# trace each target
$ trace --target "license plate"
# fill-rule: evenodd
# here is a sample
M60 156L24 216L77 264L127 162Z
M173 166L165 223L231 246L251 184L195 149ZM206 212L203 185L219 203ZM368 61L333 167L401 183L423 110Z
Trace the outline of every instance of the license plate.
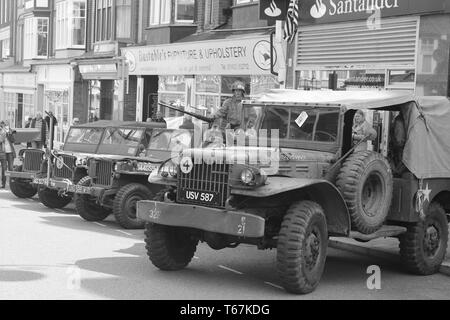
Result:
M207 206L221 206L220 195L218 192L202 191L193 190L191 189L181 188L180 191L179 196L181 201L190 202L201 204Z
M91 194L92 188L84 186L74 185L69 185L67 189L67 193L68 192L79 194Z
M35 178L32 183L38 185L47 185L47 179L43 179Z

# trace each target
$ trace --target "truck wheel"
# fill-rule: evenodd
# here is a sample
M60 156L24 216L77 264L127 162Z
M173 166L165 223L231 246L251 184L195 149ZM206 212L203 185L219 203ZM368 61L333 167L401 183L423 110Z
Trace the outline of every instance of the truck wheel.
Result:
M145 226L145 222L137 219L137 202L143 200L149 200L153 198L153 193L145 186L141 184L137 183L133 183L125 186L121 188L115 197L113 205L113 212L117 222L125 229L143 229Z
M25 181L20 179L10 178L10 180L9 184L11 192L17 197L23 199L30 198L34 197L37 193L38 192L37 188L32 185L29 181ZM18 172L22 172L22 166L14 167L14 171Z
M72 201L72 197L70 196L60 196L58 195L58 191L49 189L45 187L42 187L38 188L38 195L39 199L41 202L43 204L47 207L53 209L60 209L65 207Z
M353 229L364 234L370 234L376 232L383 224L388 214L391 203L393 191L393 178L390 166L386 159L379 153L368 151L361 151L353 154L346 160L341 169L336 182L337 186L344 198L348 207L351 218Z
M109 210L97 204L95 199L91 199L91 197L87 195L75 195L75 206L77 214L81 216L85 220L91 222L97 222L102 221L108 217L111 213ZM92 181L90 177L86 176L79 181L77 185L86 186L90 186Z
M445 212L441 205L435 202L430 204L425 220L409 225L407 232L399 237L400 243L400 254L402 262L406 269L412 273L420 275L430 275L438 272L441 265L445 258L448 242L448 226Z
M165 271L176 271L185 268L191 261L194 256L199 240L191 238L185 228L179 228L149 223L146 225L145 238L147 254L153 264L158 268Z
M304 294L312 292L319 284L324 269L327 251L328 241L328 234L325 214L322 209L317 203L309 201L301 201L291 205L283 219L278 239L277 252L277 269L282 282L283 286L288 292L298 294Z

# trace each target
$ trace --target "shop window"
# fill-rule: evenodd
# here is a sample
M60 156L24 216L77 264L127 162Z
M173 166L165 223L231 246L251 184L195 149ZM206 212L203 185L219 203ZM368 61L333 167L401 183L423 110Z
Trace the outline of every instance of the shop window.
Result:
M150 6L149 25L151 26L163 24L169 24L171 19L171 1L173 0L154 0L150 1Z
M17 94L15 93L4 92L3 99L4 97L4 107L7 113L6 117L12 127L16 127L15 114L16 114L17 102Z
M56 49L77 48L84 48L85 44L86 22L86 1L81 1L67 0L56 3Z
M415 81L415 70L388 70L388 79L387 88L392 89L414 89Z
M421 95L446 96L450 95L449 63L450 59L450 16L444 14L438 15L421 16L420 20L419 39L420 46L417 55L418 64L416 84L416 94Z
M191 23L194 21L195 5L195 0L175 0L175 21L178 22Z
M186 100L186 84L184 76L159 76L159 101L165 103L170 104L174 104L181 108L185 106ZM160 107L160 109L166 117L181 116L177 112L171 109L165 108Z
M51 111L54 115L58 122L57 126L55 128L55 140L60 143L63 143L66 135L70 127L69 118L69 102L68 91L63 91L47 90L45 93L45 110Z
M131 28L132 24L131 17L131 0L117 0L117 13L116 30L117 38L131 38Z

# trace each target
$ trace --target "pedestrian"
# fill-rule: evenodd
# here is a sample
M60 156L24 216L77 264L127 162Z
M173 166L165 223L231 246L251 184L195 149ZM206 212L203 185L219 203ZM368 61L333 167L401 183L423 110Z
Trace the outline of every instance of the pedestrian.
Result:
M43 145L45 141L46 133L46 126L43 118L42 117L42 113L38 112L35 118L33 119L31 124L31 128L35 128L40 130L40 134L36 140L32 142L32 148L37 149L42 149Z
M79 118L74 118L72 124L73 126L77 126L80 125L80 121Z
M359 142L359 145L355 148L355 152L361 151L368 150L368 141L372 141L376 139L377 133L366 119L364 112L361 110L357 110L354 119L354 123L352 129L352 137L353 145L357 145Z
M6 138L6 134L2 134L0 131L0 157L1 173L2 177L1 182L1 187L3 190L6 186L6 173L7 163L6 158L5 147L4 149Z
M2 188L5 188L6 182L6 177L3 173L5 167L8 171L13 171L14 161L16 154L14 146L14 138L15 130L11 129L8 121L2 121L0 124L0 137L1 135L0 141L2 141L2 151L6 155L4 156L5 160L2 163Z
M215 123L219 125L220 129L223 131L228 128L234 130L241 128L241 119L243 110L242 107L242 101L245 97L246 91L244 83L240 81L235 81L232 86L233 97L225 100L221 108L217 112L213 114L212 119ZM249 115L252 116L257 116L253 115Z

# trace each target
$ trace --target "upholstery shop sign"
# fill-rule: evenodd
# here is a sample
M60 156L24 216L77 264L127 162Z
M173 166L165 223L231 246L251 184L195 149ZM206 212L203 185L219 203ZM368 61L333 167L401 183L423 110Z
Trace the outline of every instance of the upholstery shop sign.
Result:
M122 55L126 58L129 68L129 75L172 75L176 74L217 75L247 75L270 74L270 43L267 35L259 38L235 39L226 39L210 41L206 42L186 43L126 48L122 49ZM277 57L276 52L274 52L274 62L276 67Z
M381 17L385 17L429 13L439 13L450 12L450 1L446 0L352 0L304 0L300 2L300 24L311 24L337 22L341 22L355 20L366 19L376 11L380 12Z

